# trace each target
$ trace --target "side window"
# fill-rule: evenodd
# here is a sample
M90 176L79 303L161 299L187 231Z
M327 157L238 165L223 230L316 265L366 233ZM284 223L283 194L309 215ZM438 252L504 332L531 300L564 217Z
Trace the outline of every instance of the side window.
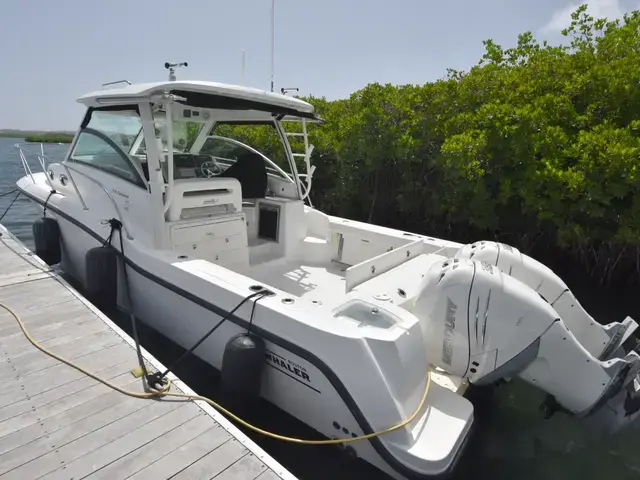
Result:
M95 133L90 130L86 130L81 132L78 137L77 142L70 156L69 160L85 164L112 174L144 188L144 183L131 163L115 143L106 139L98 132Z

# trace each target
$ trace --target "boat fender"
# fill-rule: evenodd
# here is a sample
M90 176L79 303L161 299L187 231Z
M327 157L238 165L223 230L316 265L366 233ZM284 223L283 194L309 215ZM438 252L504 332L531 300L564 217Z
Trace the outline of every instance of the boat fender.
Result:
M61 259L60 230L58 223L54 218L44 217L36 220L33 224L32 229L35 246L35 254L50 266L59 263Z
M265 363L266 348L263 339L249 333L241 333L232 337L226 344L224 352L221 373L221 385L223 392L235 401L246 402L252 402L258 399L260 395L262 373Z
M86 292L89 299L97 306L102 309L108 309L115 308L117 304L117 253L115 249L109 245L104 245L88 250L85 256L85 266Z

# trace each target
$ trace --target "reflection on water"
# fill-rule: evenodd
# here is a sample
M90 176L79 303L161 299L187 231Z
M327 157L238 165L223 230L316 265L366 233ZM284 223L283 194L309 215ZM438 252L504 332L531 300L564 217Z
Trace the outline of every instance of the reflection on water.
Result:
M477 431L468 446L455 478L476 480L480 478L499 479L594 479L613 478L620 480L640 478L640 432L632 429L614 437L600 438L592 432L585 431L578 422L560 414L544 421L538 407L544 395L538 390L517 380L497 389L489 399L478 404ZM263 437L243 429L246 433L294 474L305 480L336 480L360 478L375 480L388 478L367 464L352 461L336 447L291 445ZM632 305L629 298L615 298L610 292L605 298L600 291L587 291L578 279L565 279L588 310L603 323L621 319L628 314L640 318L637 305ZM263 401L258 409L243 413L247 420L270 430L286 435L315 438L318 434ZM193 356L176 369L176 374L198 392L215 398L219 396L216 371ZM2 222L25 243L32 248L31 225L39 211L25 198L20 197ZM14 188L15 181L24 174L14 144L19 140L0 138L0 194ZM180 355L182 349L152 330L144 328L140 335L145 347L164 364L169 364ZM46 154L61 158L67 150L67 145L46 145ZM131 332L127 316L111 312L110 316L126 331ZM0 198L0 216L12 200L13 195Z

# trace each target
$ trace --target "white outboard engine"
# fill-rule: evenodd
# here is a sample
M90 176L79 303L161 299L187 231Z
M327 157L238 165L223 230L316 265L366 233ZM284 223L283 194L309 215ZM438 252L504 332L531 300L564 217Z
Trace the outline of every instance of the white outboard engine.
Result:
M550 269L541 263L510 246L490 241L480 241L463 247L455 254L456 258L466 258L487 263L498 268L504 273L520 281L534 290L552 306L585 349L595 357L601 360L605 360L625 354L621 347L636 329L639 325L629 316L622 322L615 322L604 326L595 321L583 308L564 282Z
M471 383L481 385L493 383L500 379L517 375L550 394L562 410L581 416L592 416L602 409L618 419L616 428L632 422L640 412L640 386L637 381L640 364L640 356L632 351L624 357L601 361L585 349L567 327L554 308L534 290L488 263L461 258L454 258L434 263L425 276L412 311L421 320L429 361L454 375L468 379Z

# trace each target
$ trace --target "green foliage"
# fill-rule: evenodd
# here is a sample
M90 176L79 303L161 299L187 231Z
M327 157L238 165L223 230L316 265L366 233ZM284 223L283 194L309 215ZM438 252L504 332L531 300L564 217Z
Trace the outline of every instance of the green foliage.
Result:
M574 12L571 25L564 32L569 43L560 47L538 42L530 32L521 34L515 47L507 49L487 39L483 58L468 72L450 70L445 79L420 86L369 85L344 100L329 102L322 98L307 98L326 121L312 130L311 140L316 146L312 160L318 167L312 198L315 205L331 213L465 241L490 236L530 252L538 246L577 260L593 274L607 279L624 265L634 264L634 270L620 271L625 278L636 275L640 248L640 43L640 12L636 11L615 22L591 18L583 5Z
M36 134L25 136L25 142L46 143L70 143L74 140L72 135L48 134Z

